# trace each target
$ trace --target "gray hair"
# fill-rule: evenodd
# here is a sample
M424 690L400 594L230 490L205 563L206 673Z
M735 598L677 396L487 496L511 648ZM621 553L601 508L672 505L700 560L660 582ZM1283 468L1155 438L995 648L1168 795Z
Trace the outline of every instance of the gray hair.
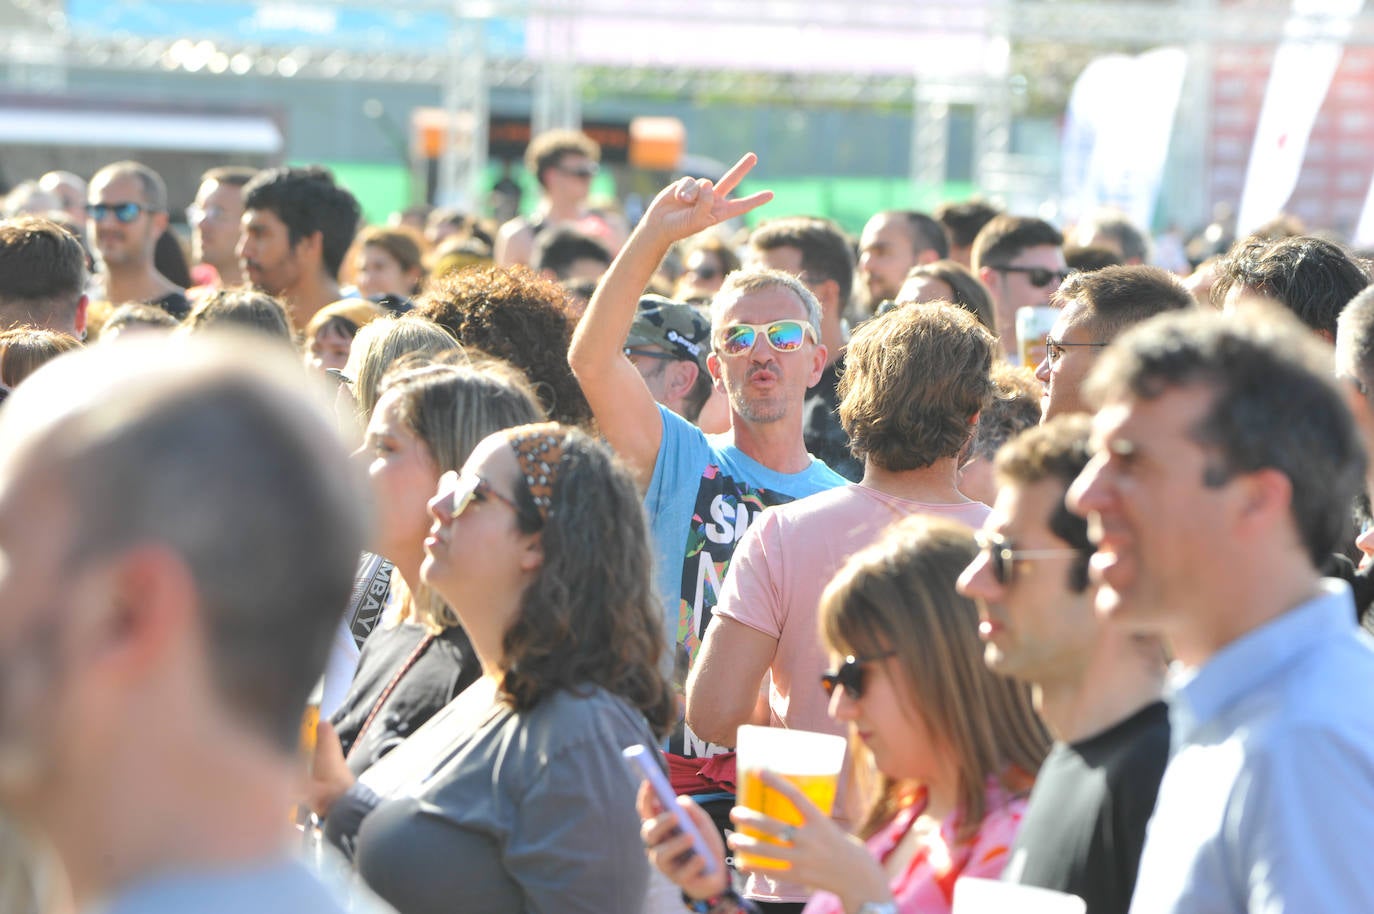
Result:
M816 297L805 284L791 274L783 271L764 269L738 270L729 274L712 301L710 313L713 328L721 326L723 313L746 295L780 287L791 293L805 309L807 321L811 326L817 341L821 340L821 307Z
M141 544L156 544L179 557L194 583L207 663L220 701L238 720L280 751L295 751L301 712L324 667L331 640L347 600L368 520L362 482L331 422L323 396L309 396L302 368L290 353L252 337L217 336L130 341L118 347L93 347L41 368L10 397L0 418L0 473L15 479L41 472L61 474L69 503L80 506L79 521L66 548L65 567L76 568Z

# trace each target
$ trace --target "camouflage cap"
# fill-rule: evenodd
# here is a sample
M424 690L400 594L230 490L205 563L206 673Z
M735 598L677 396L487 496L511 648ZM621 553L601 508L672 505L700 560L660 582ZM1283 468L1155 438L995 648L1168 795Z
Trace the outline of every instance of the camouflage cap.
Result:
M707 318L691 306L651 294L640 298L639 307L626 341L626 347L654 347L664 350L682 360L695 361L703 372L707 371L707 360L710 350L710 324Z

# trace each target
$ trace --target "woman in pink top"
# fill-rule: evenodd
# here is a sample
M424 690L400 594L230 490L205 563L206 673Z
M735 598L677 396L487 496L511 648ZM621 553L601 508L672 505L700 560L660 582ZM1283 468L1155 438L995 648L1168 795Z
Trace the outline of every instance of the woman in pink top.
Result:
M732 820L772 836L778 843L764 843L739 833L731 837L732 849L765 854L783 865L760 873L799 880L817 891L805 909L808 914L938 914L951 910L954 881L963 876L995 877L1000 873L1024 810L1026 795L1050 741L1032 707L1027 689L986 670L975 605L955 592L955 581L977 552L970 530L950 521L913 517L895 524L879 542L853 556L826 589L821 606L821 631L835 665L819 685L831 694L831 716L848 724L859 770L876 771L868 790L871 801L854 837L846 833L787 783L767 773L764 779L790 797L803 815L796 827L737 806ZM691 909L719 914L752 908L730 891L721 868L703 877L703 863L646 790L639 799L645 838L655 863L696 901ZM689 800L683 804L707 840L720 845L708 818Z

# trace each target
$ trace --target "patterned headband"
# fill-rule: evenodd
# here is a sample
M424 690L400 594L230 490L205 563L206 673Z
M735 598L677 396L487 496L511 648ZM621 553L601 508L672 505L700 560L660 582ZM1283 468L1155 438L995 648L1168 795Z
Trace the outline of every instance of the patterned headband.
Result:
M550 511L553 491L558 475L563 453L563 429L558 423L550 422L517 427L509 432L508 441L515 455L528 490L538 511L541 522L547 522Z

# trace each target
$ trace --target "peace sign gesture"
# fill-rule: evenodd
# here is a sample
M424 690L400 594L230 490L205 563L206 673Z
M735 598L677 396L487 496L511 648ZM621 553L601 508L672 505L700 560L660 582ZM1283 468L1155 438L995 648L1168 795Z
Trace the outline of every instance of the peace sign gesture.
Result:
M716 224L746 213L771 200L774 194L770 191L761 191L744 198L730 199L730 195L758 161L754 153L747 153L715 184L711 180L685 177L664 188L651 203L643 218L641 228L656 235L662 242L671 243L686 238Z

